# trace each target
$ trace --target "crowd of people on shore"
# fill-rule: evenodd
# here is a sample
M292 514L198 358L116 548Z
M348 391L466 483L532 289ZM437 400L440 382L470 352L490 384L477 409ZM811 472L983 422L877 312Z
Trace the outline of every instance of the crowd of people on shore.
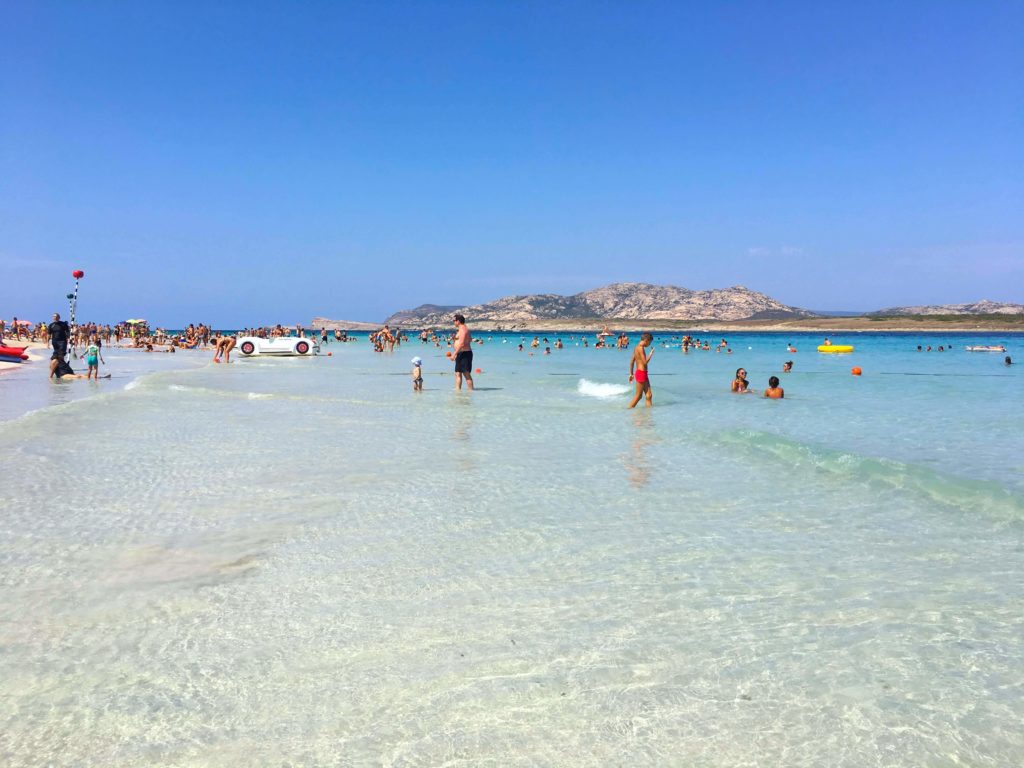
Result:
M191 324L180 333L170 333L160 328L151 330L144 320L130 320L112 324L100 324L89 322L69 326L69 345L75 347L86 344L93 336L108 346L123 346L143 348L148 344L192 349L209 344L213 333L210 326L203 323ZM50 323L30 323L14 318L9 325L0 318L0 343L22 341L49 344L51 339Z

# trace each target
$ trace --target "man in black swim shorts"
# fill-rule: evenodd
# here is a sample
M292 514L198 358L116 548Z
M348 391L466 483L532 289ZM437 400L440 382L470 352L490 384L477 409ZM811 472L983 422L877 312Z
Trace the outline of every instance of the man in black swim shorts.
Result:
M456 336L454 346L455 354L454 358L455 364L455 390L461 390L463 378L465 378L468 389L472 391L474 387L472 376L472 369L473 353L471 348L472 338L469 330L465 323L465 317L461 314L455 314L454 320L456 327Z
M52 360L64 361L67 356L67 347L70 336L70 329L68 323L60 319L59 313L54 313L53 320L48 326L48 333L53 349Z

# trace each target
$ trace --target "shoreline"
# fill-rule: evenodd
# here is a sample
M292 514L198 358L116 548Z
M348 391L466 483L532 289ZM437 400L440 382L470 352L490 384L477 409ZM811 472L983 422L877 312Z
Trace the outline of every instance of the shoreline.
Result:
M0 401L0 425L50 407L88 399L94 396L127 390L140 377L162 372L198 368L208 363L208 355L192 352L182 352L176 355L162 354L149 354L137 349L125 347L104 347L108 362L101 372L112 375L112 379L59 381L50 378L47 372L52 348L35 341L30 350L30 359L19 363L0 363L0 382L4 394ZM77 373L86 372L78 361L71 361Z

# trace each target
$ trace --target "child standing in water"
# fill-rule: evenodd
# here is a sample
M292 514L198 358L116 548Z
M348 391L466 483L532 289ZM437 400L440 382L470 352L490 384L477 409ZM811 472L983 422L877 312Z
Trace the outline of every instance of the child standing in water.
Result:
M98 366L100 362L106 363L102 358L98 340L96 334L91 334L88 345L86 349L79 359L85 358L88 368L86 379L93 378L98 379Z
M653 342L652 333L646 332L641 335L640 340L635 348L631 359L629 380L636 382L636 391L635 396L628 408L634 408L643 395L646 399L646 407L652 407L652 393L649 378L648 366L653 354L653 349L648 354L647 349Z
M415 357L411 360L413 367L412 374L413 391L422 391L423 387L422 366L422 361L420 357Z

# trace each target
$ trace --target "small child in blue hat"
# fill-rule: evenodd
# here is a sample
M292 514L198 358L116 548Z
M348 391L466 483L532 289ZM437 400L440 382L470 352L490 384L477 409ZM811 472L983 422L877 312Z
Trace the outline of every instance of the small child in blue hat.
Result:
M419 356L413 358L411 362L413 366L412 373L413 391L422 391L423 387L422 366L422 360Z

